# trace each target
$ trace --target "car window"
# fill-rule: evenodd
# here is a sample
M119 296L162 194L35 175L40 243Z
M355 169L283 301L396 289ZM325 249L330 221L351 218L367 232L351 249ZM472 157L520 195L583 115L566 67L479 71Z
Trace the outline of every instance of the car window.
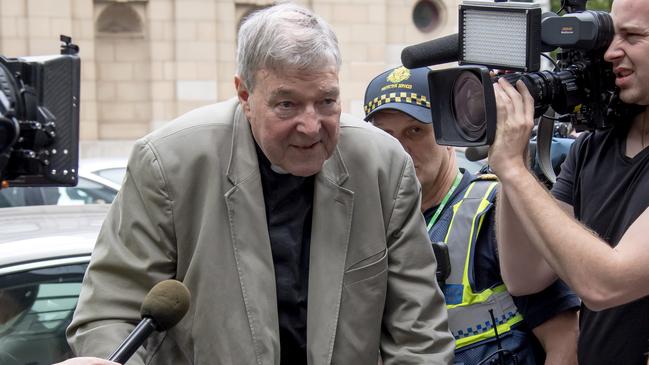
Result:
M59 187L59 197L56 205L73 205L96 204L101 204L112 203L117 193L114 189L90 180L82 178L79 178L79 184L75 187Z
M65 330L71 320L78 298L86 264L75 264L0 276L0 365L52 364L71 357L72 353L66 341Z
M98 170L93 172L98 175L111 181L121 185L123 181L126 171L126 167L121 167L117 168L111 168Z
M78 185L75 187L21 187L7 188L0 190L0 208L5 207L27 206L38 205L76 205L93 204L112 203L117 193L115 189L84 178L80 176Z

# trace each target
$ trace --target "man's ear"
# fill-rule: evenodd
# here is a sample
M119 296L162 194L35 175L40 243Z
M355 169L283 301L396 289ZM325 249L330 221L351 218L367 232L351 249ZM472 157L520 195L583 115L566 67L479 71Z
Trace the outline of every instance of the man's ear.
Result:
M241 103L247 102L249 97L249 93L242 79L239 75L235 75L234 80L235 86L236 92L237 90L237 95Z
M235 87L239 101L243 108L244 112L246 114L250 111L249 100L250 94L244 83L242 79L239 75L235 75L234 80Z

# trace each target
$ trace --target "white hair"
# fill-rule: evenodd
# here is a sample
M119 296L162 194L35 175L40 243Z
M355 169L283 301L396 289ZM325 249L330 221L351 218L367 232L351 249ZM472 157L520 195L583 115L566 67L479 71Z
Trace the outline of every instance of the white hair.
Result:
M341 59L337 39L332 29L324 20L307 9L291 3L285 3L256 11L244 20L238 34L237 63L237 73L248 90L252 92L256 72L262 69L280 72L284 69L294 69L300 71L317 70L322 67L334 65L338 71L340 67Z

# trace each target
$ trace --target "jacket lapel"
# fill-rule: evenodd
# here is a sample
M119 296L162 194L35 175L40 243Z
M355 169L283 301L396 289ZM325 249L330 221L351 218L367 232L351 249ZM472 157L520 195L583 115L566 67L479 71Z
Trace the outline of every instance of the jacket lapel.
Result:
M261 184L258 162L253 138L248 122L239 106L235 114L233 129L233 141L228 172L228 178L233 186L225 195L230 225L231 241L233 246L238 274L252 338L253 346L257 359L257 364L270 364L279 363L279 332L275 280L273 263L265 213L263 191Z
M332 356L342 292L342 286L353 208L353 192L341 186L348 177L348 172L337 148L334 154L325 164L322 171L316 176L314 191L314 205L312 221L312 231L310 249L307 334L308 359L310 365L330 364Z

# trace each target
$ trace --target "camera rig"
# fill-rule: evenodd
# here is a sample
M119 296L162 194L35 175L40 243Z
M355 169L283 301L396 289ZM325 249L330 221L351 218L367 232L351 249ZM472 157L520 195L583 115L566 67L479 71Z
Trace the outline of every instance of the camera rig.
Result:
M561 10L567 13L561 16L551 12L542 14L539 4L518 1L494 2L484 1L464 1L459 7L459 34L405 48L402 53L402 61L406 67L429 65L457 60L461 67L429 71L429 83L432 119L437 142L446 145L473 147L490 145L495 137L496 125L496 104L492 84L501 76L513 84L518 80L523 81L534 98L535 106L535 118L541 117L539 124L539 157L545 174L553 182L554 174L542 161L549 161L549 151L554 121L572 125L577 131L609 128L620 121L628 120L641 111L640 107L620 102L612 66L602 59L614 35L613 21L607 12L586 10L586 0L563 0ZM541 56L549 58L555 69L539 71ZM542 52L556 52L556 61ZM431 49L437 45L441 51L437 54Z
M15 186L73 186L77 184L78 168L80 70L79 48L71 42L71 38L62 35L60 55L11 58L0 57L0 176L2 187Z

